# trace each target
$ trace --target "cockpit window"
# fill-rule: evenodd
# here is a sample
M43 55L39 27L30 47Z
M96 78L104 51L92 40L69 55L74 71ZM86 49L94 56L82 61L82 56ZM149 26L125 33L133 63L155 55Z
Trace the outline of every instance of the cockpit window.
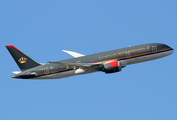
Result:
M170 46L164 45L163 48L166 48Z

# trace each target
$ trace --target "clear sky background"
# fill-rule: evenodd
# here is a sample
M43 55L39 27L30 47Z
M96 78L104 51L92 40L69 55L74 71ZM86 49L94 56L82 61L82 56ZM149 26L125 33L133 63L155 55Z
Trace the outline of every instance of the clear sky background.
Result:
M20 0L0 0L0 45L1 57L0 61L1 65L0 94L0 119L3 120L131 120L177 120L177 63L177 58L176 51L171 55L157 60L131 65L123 68L121 72L111 74L107 74L100 72L60 79L52 80L29 80L13 79L8 76L13 75L12 71L19 71L18 67L5 47L5 45L13 45L37 61L43 63L47 61L55 61L67 59L73 57L61 51L64 49L74 51L87 55L131 46L148 43L164 43L177 50L177 0L150 0L146 1L138 0L126 0L122 1L114 0L91 0L87 1L79 0L32 0L28 1Z

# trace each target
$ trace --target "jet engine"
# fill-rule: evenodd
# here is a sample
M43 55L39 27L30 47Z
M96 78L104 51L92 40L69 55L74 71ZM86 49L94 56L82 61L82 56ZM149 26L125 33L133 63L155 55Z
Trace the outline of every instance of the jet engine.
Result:
M122 67L121 64L122 63L118 61L114 61L112 62L106 63L102 66L100 70L106 73L112 73L121 71Z

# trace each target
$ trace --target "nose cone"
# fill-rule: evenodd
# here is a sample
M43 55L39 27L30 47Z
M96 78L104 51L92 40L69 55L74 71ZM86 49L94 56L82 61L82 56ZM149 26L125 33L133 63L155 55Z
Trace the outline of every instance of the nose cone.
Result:
M163 48L170 48L170 50L175 50L169 46L165 44L163 44Z
M171 50L172 48L171 52L174 53L174 49L172 47Z
M168 51L168 55L172 54L174 51L174 49L169 46L165 44L162 44L162 47Z
M174 53L174 49L173 48L168 46L170 48L170 52L171 54Z
M171 47L169 47L173 54L174 50L172 47Z

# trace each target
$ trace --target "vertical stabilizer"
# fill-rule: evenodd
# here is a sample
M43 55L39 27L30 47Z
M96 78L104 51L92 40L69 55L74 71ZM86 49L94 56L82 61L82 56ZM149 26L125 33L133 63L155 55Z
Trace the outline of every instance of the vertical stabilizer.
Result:
M42 65L31 58L21 51L12 45L7 45L6 47L16 62L19 67L22 71L35 67L40 65Z

